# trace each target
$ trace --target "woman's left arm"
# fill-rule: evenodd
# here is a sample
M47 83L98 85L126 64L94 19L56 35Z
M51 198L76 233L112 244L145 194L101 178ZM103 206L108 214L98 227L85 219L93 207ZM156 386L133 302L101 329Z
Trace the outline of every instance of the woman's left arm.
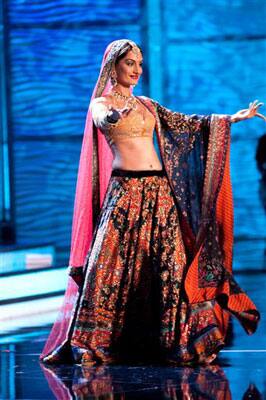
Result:
M255 101L250 103L249 106L249 108L247 109L240 110L231 116L231 121L232 123L241 121L247 119L252 118L256 116L261 118L265 121L266 121L266 117L262 114L258 112L258 109L264 104L256 100Z
M157 101L152 100L153 104L156 106L156 110L159 117L163 126L167 129L173 130L174 131L178 131L178 133L187 132L192 132L190 133L196 132L209 127L211 118L211 115L202 115L194 114L190 115L174 111L171 110L161 105Z
M177 130L180 132L185 131L196 132L202 129L209 127L211 118L211 115L196 115L198 114L189 115L178 112L172 111L162 106L157 102L153 100L157 110L158 115L165 127L173 130ZM264 104L256 100L253 102L251 102L248 109L243 109L232 115L224 115L224 117L227 117L231 123L233 123L254 117L255 116L259 117L266 121L266 117L262 114L258 112L258 109Z

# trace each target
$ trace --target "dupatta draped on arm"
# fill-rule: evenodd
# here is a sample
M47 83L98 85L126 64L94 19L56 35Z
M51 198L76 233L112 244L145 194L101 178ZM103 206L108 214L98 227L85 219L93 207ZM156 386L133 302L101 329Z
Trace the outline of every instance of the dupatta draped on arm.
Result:
M256 330L259 314L254 304L238 285L234 279L232 273L233 221L233 203L230 173L230 116L214 114L209 116L195 115L188 115L172 111L162 106L158 103L146 97L140 98L154 115L156 119L156 129L158 142L163 163L174 194L180 218L181 229L188 259L184 284L185 297L190 305L210 300L214 301L215 313L220 325L220 330L224 339L227 331L229 315L228 311L237 317L248 334L252 333Z

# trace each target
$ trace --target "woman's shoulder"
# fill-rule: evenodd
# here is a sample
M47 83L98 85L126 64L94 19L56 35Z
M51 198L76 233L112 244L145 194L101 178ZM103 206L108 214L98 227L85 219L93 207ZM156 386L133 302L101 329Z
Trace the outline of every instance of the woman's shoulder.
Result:
M100 97L95 97L92 101L91 99L91 104L104 103L108 103L106 102L110 101L110 97L109 95L105 95Z
M141 96L135 96L137 97L145 102L152 103L152 104L156 104L156 101L153 99L149 97L144 95L139 95Z
M153 100L147 96L143 95L138 95L135 97L137 97L144 100Z
M107 107L109 106L111 102L110 100L111 100L109 95L105 95L103 96L94 98L90 103L90 109L96 108L99 107Z

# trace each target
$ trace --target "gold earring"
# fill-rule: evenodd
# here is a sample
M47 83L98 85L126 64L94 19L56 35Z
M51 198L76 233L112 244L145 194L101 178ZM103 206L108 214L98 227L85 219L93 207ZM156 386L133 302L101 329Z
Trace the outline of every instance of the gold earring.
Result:
M111 78L110 78L112 86L116 86L117 84L117 80L115 74L111 75Z

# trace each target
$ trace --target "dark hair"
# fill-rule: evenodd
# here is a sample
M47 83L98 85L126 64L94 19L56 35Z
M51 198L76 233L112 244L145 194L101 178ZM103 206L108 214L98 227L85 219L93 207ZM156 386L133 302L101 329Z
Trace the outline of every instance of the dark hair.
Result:
M115 65L117 65L119 61L125 57L127 57L125 56L129 53L128 52L132 50L133 46L131 45L129 45L129 48L124 52L117 57L115 61ZM143 53L141 48L137 43L136 45L139 49L142 55L143 55Z

